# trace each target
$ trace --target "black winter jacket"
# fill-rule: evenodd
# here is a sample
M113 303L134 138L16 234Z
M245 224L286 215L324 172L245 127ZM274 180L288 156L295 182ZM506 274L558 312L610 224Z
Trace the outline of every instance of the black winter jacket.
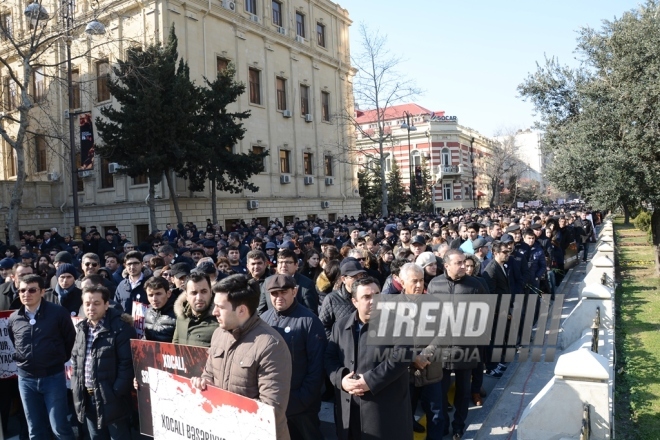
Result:
M114 308L108 308L104 319L103 328L97 335L93 343L91 355L94 361L92 372L93 390L96 403L97 423L97 428L101 429L109 424L129 415L132 407L131 402L131 394L134 376L130 340L136 338L136 333L131 323L131 317L120 312ZM85 363L87 334L89 326L88 321L84 320L76 326L76 337L71 359L73 368L71 386L76 414L81 423L85 423L85 398L87 394L84 369Z
M37 312L34 325L29 324L30 319L25 313L25 307L23 306L11 314L8 321L8 331L10 339L16 348L13 356L18 368L18 375L22 377L41 378L53 375L64 371L64 364L70 358L75 338L75 330L69 313L64 307L42 299L41 303Z
M320 319L325 328L326 335L329 339L332 332L333 325L341 318L355 312L355 307L352 302L351 294L347 290L343 284L339 289L332 292L324 299L319 316Z
M176 315L174 311L174 301L176 300L174 293L165 305L160 310L154 309L151 305L148 309L145 319L144 333L146 340L171 343L172 341L176 325Z

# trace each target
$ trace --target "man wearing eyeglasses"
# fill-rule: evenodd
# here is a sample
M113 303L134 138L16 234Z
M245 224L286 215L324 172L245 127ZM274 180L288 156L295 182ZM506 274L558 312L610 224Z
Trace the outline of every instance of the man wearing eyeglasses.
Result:
M296 298L299 303L309 309L316 315L318 314L318 295L314 285L311 280L307 277L298 273L298 258L292 249L282 248L277 257L277 274L287 275L294 278L298 287L298 291ZM262 285L261 297L257 310L260 315L273 307L269 294L264 290Z
M14 359L18 370L18 385L28 425L30 439L50 438L51 432L58 439L74 439L74 434L67 418L68 411L66 383L63 364L70 358L75 339L75 330L68 311L62 306L44 300L43 279L38 275L30 274L20 279L18 290L21 307L11 315L8 321L8 334L15 347Z
M127 314L131 314L133 301L137 301L145 304L149 304L146 291L143 286L148 277L142 273L142 254L138 251L133 251L126 254L124 263L127 271L127 275L117 287L115 294L115 299L123 308Z
M81 283L82 278L86 276L93 275L97 275L101 266L99 256L95 253L90 252L83 255L82 260L81 266L83 274L79 278L76 282L77 287L82 290ZM111 281L103 277L103 286L107 288L111 293L111 295L114 295L116 289L116 285Z

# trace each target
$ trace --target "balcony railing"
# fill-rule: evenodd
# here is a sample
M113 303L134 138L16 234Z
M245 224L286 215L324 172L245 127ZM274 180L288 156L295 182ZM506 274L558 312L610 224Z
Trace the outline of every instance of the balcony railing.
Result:
M460 165L449 166L447 165L440 165L439 168L440 174L445 175L459 174L461 173L461 169Z

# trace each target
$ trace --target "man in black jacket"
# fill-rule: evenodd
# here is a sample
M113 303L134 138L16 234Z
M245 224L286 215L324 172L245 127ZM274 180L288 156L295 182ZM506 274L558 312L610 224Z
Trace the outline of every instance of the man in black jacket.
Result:
M58 266L55 277L57 281L54 288L47 291L49 292L58 298L60 304L67 309L72 316L77 316L82 304L82 291L76 286L75 282L78 274L75 268L72 264L65 263Z
M128 274L126 278L117 286L115 294L115 299L129 315L132 313L133 300L144 304L148 304L147 296L143 286L145 281L149 278L142 271L142 254L138 251L133 251L126 254L124 263Z
M171 343L176 325L176 317L173 306L176 299L172 294L167 279L160 277L151 277L144 285L147 297L150 304L145 319L144 335L147 340Z
M316 315L318 311L318 294L312 281L305 276L298 273L298 259L296 255L292 250L286 249L282 249L277 256L277 273L290 276L294 278L298 286L297 300L302 305L308 308ZM267 310L272 308L272 304L270 300L270 295L267 295L264 289L262 288L260 300L257 311L260 315Z
M67 420L68 407L64 363L70 358L75 338L75 331L68 311L61 306L44 300L43 279L38 275L31 274L21 278L18 289L21 307L11 315L8 321L8 335L15 347L14 359L18 370L18 385L28 424L30 438L37 439L50 438L51 430L57 439L74 439L73 430Z
M578 243L583 251L583 261L587 261L587 258L589 242L593 234L593 230L594 230L592 222L587 217L587 211L580 212L580 218L576 219L573 225L574 229L575 238Z
M292 358L291 387L286 414L291 440L312 440L322 438L318 416L321 402L321 389L324 379L324 355L327 342L323 326L319 318L308 309L297 303L296 296L297 286L295 280L290 276L278 274L268 278L263 287L270 295L273 308L261 315L261 319L278 331L287 343Z
M131 407L131 390L134 376L130 343L130 339L136 338L136 331L130 323L132 318L109 306L110 292L102 286L94 286L83 289L83 304L87 319L77 324L77 332L71 358L73 371L71 385L76 414L81 424L86 422L91 440L102 439L123 440L131 437L129 422Z

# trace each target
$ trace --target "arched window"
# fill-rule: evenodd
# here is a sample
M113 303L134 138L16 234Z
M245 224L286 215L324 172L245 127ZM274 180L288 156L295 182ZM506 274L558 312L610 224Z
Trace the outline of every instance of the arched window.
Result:
M411 152L412 158L412 165L415 167L421 166L421 155L419 150L415 150Z
M451 164L451 159L450 150L447 148L443 148L441 153L442 157L442 165L445 166L450 166Z

